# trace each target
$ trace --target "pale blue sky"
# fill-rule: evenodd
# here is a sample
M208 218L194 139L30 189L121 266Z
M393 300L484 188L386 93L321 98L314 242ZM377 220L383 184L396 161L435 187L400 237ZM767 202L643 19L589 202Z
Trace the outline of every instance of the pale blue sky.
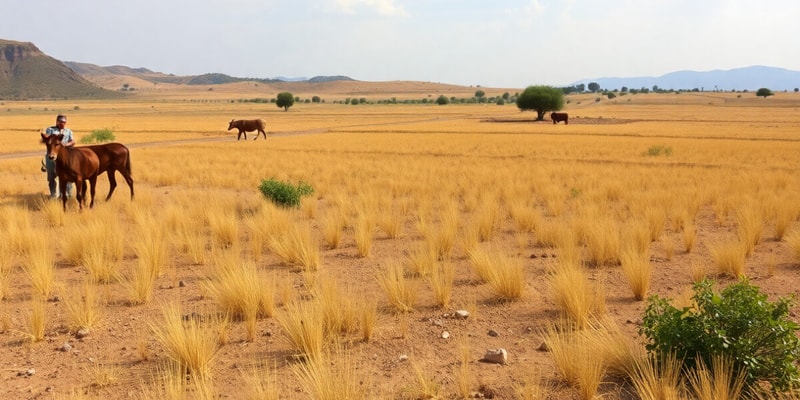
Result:
M657 76L680 70L702 71L764 65L800 71L800 52L796 43L800 35L800 3L796 0L739 1L735 0L278 0L147 0L127 1L89 0L1 0L0 38L34 43L43 52L62 61L147 68L158 72L187 75L217 72L234 76L259 78L345 75L364 81L412 80L492 87L522 88L532 84L564 85L578 80L605 77Z

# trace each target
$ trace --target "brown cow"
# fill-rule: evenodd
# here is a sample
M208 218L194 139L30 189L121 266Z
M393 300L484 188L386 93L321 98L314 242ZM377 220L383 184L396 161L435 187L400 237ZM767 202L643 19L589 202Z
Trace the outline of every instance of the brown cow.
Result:
M551 118L553 122L553 124L557 124L557 123L562 121L566 124L568 124L568 115L567 113L563 113L551 112Z
M255 119L253 120L231 120L229 124L228 130L234 129L234 128L238 129L237 141L240 140L241 136L244 135L244 139L247 140L246 132L258 131L254 140L256 140L259 136L259 134L263 134L266 140L266 121L263 119Z

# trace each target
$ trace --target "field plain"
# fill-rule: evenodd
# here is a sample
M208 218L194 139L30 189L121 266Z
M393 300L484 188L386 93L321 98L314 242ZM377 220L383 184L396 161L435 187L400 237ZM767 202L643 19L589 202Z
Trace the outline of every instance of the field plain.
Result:
M686 305L692 282L706 275L724 286L745 275L772 298L796 293L800 255L800 95L783 92L764 100L751 93L636 94L596 101L596 95L568 96L569 125L535 122L513 105L475 104L428 105L332 104L336 98L438 97L417 87L300 93L326 98L326 104L297 103L286 113L272 104L244 103L235 100L259 96L236 86L213 90L165 88L122 101L2 102L0 124L0 290L1 396L5 398L328 398L536 398L639 398L602 351L575 346L570 358L602 360L597 385L565 378L551 351L542 349L547 330L563 322L605 317L602 330L635 354L643 349L638 330L648 294L667 296ZM131 149L137 197L131 202L124 180L106 203L107 178L99 178L96 208L79 212L73 200L64 214L59 202L45 201L46 181L38 166L44 150L37 136L61 111L78 138L94 129L108 128ZM268 178L310 184L315 190L296 210L273 207L257 189ZM194 366L190 380L172 369L174 331L196 329L196 349L209 348L209 359ZM240 141L224 129L231 118L266 118L268 139ZM488 349L507 349L506 365L481 362ZM446 94L470 97L475 88ZM312 395L313 387L339 397ZM469 318L456 318L455 310L468 310Z

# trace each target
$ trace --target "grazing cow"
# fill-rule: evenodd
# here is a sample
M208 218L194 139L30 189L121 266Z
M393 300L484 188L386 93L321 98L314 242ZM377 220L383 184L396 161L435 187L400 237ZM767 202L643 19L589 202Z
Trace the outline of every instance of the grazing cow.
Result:
M263 134L263 135L266 140L266 121L263 119L256 119L252 120L231 120L229 124L228 130L234 129L234 128L238 129L237 141L240 140L241 136L244 135L244 139L247 139L245 132L258 131L254 140L256 140L259 136L259 134Z
M562 121L566 124L568 124L568 114L566 113L551 112L551 118L553 122L553 124L557 124L557 123Z
M96 188L96 182L100 162L95 152L85 147L66 147L62 143L63 134L48 135L41 133L42 139L47 148L47 157L55 162L56 172L58 177L63 209L66 211L67 196L66 188L67 182L74 182L76 187L76 198L81 210L85 201L86 187L86 180L91 184L91 193L92 199L89 207L93 206Z

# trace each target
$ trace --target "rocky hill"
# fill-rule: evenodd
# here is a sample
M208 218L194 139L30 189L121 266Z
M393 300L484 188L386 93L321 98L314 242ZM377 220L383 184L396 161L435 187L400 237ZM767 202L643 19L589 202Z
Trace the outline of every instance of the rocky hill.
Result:
M27 42L20 42L0 39L0 99L8 99L21 100L26 99L109 98L121 96L121 94L104 89L92 83L68 67L63 63L41 52L34 44Z
M86 63L70 62L68 61L64 64L77 73L89 79L112 75L132 77L155 83L163 83L197 85L205 85L224 84L240 82L257 82L265 84L287 82L287 80L276 78L247 78L235 77L220 73L208 73L200 75L184 76L179 76L152 71L146 68L133 68L122 66L110 66L104 67ZM296 80L290 82L307 82L314 83L338 81L353 81L353 79L346 76L316 76L310 79Z

